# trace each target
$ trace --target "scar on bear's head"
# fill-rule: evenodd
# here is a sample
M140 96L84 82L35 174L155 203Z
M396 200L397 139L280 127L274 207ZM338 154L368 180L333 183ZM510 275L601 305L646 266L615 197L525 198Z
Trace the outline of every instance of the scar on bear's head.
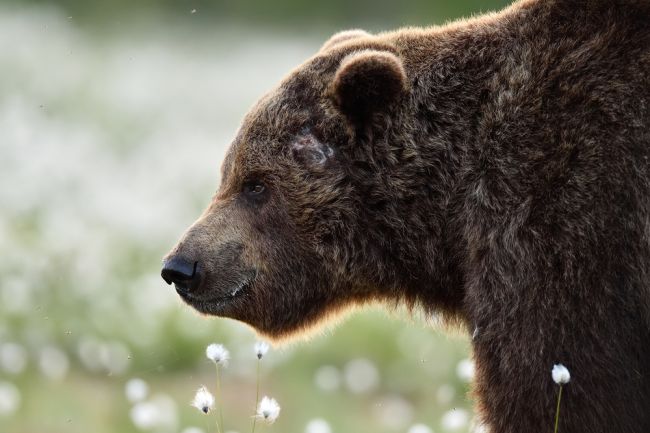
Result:
M302 164L315 170L325 168L332 159L334 152L331 146L320 141L311 131L305 130L295 137L291 145L291 151L295 160Z

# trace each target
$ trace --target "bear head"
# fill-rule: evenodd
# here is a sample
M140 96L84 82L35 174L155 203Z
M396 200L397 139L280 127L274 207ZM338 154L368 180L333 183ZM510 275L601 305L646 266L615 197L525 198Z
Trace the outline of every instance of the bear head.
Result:
M222 166L220 187L208 207L164 260L163 277L169 284L174 283L181 298L201 313L235 319L247 323L268 338L278 339L301 332L349 307L370 301L396 299L395 293L408 293L407 282L399 280L417 273L418 263L407 263L417 249L428 249L426 243L407 246L408 252L399 244L405 223L399 200L417 201L417 197L410 195L409 175L389 170L399 159L410 158L408 145L394 146L399 142L409 142L409 114L410 82L397 49L392 44L361 31L346 31L332 37L317 54L287 76L275 89L259 100L246 116L228 151Z

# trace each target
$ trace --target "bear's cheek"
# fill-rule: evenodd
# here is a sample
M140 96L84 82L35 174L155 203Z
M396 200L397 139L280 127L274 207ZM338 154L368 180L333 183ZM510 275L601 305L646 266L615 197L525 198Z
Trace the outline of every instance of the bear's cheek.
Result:
M298 332L305 324L321 314L320 309L326 309L331 302L330 298L333 294L331 277L324 272L324 266L318 258L303 248L302 241L295 237L284 237L277 234L273 236L264 236L257 239L253 248L248 248L242 255L242 262L246 263L255 262L257 273L252 283L242 291L241 295L224 305L218 303L212 304L209 313L242 321L252 326L259 331L273 338Z

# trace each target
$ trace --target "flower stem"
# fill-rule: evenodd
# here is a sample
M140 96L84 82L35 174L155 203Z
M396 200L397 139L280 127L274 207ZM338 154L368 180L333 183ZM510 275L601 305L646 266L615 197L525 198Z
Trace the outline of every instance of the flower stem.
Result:
M223 416L221 396L220 372L219 366L220 365L216 364L216 392L218 405L219 417L216 424L217 428L217 433L221 433L221 429L223 426Z
M560 409L560 404L562 393L562 386L560 383L558 395L556 412L554 433L558 433L558 428Z
M251 433L255 433L256 422L256 418L255 413L257 410L257 405L259 400L260 380L260 361L259 357L257 362L256 385L256 397L255 401L254 414L252 424L252 429Z
M206 431L209 432L210 432L210 421L209 417L205 417L206 427ZM218 429L218 426L217 427Z

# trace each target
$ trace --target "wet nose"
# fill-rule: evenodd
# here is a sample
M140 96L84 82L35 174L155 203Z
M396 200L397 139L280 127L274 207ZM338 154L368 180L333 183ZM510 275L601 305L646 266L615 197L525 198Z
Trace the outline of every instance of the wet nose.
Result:
M197 287L200 281L200 274L198 271L198 262L193 262L177 256L173 256L165 261L161 273L162 278L170 285L174 283L178 291L186 293Z

